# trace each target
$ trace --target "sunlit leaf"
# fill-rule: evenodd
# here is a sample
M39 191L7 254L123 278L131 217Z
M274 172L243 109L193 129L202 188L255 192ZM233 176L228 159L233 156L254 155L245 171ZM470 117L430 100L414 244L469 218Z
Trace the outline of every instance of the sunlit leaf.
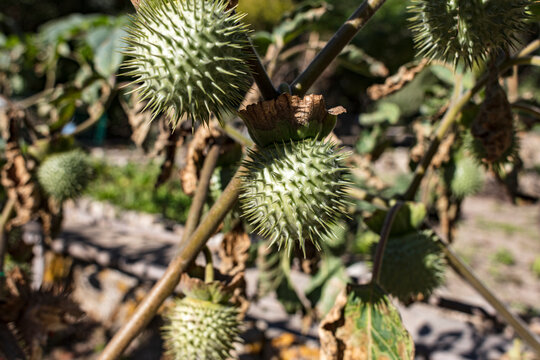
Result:
M366 285L349 285L339 296L334 307L322 322L319 331L321 342L321 360L373 360L377 359L394 360L414 360L414 344L412 338L403 325L399 313L383 290L374 284Z

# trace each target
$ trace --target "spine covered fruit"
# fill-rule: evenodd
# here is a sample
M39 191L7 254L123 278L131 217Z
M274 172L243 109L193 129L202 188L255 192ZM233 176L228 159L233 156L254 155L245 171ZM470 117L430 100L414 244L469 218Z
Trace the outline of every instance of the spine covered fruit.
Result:
M44 160L44 161L39 167L37 173L38 180L45 193L59 201L78 197L88 184L92 173L92 169L86 154L79 150L74 150L68 152L52 155Z
M235 111L252 83L245 48L248 44L247 36L248 28L242 21L244 15L236 13L234 8L228 8L229 0L144 0L139 5L138 12L128 30L126 55L131 59L126 62L127 75L134 76L139 84L143 100L148 100L148 106L153 110L154 116L163 111L167 112L173 124L177 126L183 115L207 123L212 113L220 120L225 114Z
M187 292L184 298L175 300L174 306L170 308L165 317L166 324L162 329L163 336L167 353L173 360L223 360L231 358L231 352L234 348L234 344L240 341L240 328L239 311L237 307L229 303L227 295L218 283L202 284Z
M249 159L244 162L245 171L240 199L241 207L244 216L260 235L267 237L280 248L285 248L290 253L297 246L304 250L306 241L310 241L320 250L321 242L334 236L331 229L342 218L348 205L347 188L349 184L347 179L349 171L343 162L347 155L338 151L334 145L317 139L303 139L305 140L276 143L249 154Z
M524 30L528 16L526 11L531 2L530 0L412 0L412 4L409 9L413 16L411 17L414 40L421 55L431 58L447 61L456 64L461 63L469 67L486 60L491 52L500 49L505 50L514 46L517 40L516 33Z

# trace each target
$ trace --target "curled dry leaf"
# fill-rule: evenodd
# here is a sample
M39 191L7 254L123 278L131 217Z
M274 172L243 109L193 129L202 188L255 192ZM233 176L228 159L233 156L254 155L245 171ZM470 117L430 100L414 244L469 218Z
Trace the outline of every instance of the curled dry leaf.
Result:
M3 137L6 141L6 145L5 152L6 162L1 172L1 183L7 191L8 197L16 199L15 207L16 213L15 217L6 225L8 229L14 226L19 226L24 224L30 220L35 211L39 210L40 202L40 195L38 186L33 179L26 160L23 156L18 143L18 128L25 115L24 111L12 108L4 112L0 113L0 122L4 125L3 132Z
M452 147L455 143L456 139L456 133L451 133L444 139L439 146L438 150L433 159L431 165L436 169L441 167L445 163L450 161Z
M237 6L239 1L237 0L230 0L228 6L227 5L227 10L233 8Z
M404 65L400 67L397 73L387 78L384 84L379 84L373 85L367 89L367 93L370 98L375 101L396 92L409 83L414 80L415 76L421 72L425 67L428 63L428 59L423 59L420 63L409 66Z
M15 267L7 273L6 278L4 292L2 295L2 300L0 303L0 321L6 323L14 321L18 318L30 294L30 285L24 274L19 267Z
M344 108L340 106L327 110L325 101L322 95L308 95L303 98L285 93L272 100L262 101L248 106L239 112L247 127L250 135L256 144L263 147L276 142L300 140L311 137L325 138L334 128L337 116L345 112Z
M242 318L248 310L249 304L246 293L246 284L244 274L249 256L249 250L251 243L249 236L245 231L240 221L232 230L225 235L219 249L219 254L221 261L220 268L220 272L233 278L228 282L227 287L232 294L231 302L239 307Z
M198 180L198 173L210 144L217 138L221 136L221 132L215 123L213 122L206 126L200 126L195 133L193 138L188 147L186 158L186 164L180 173L181 180L184 193L191 196L195 193Z
M248 310L250 303L247 298L246 289L247 284L246 284L244 271L237 273L226 285L227 291L229 291L232 295L229 302L239 307L239 318L243 319Z
M120 103L127 117L132 130L131 140L141 149L149 133L152 116L151 110L143 111L147 104L143 101L141 101L139 92L135 90L131 94L130 98L127 101L123 96L119 96Z
M357 286L349 284L338 297L334 306L320 324L319 331L321 346L321 360L373 360L377 359L398 360L412 360L414 356L414 345L411 337L401 322L399 313L391 303L388 297L378 285L370 284Z
M249 257L249 250L251 243L249 236L245 231L241 222L239 222L232 230L225 235L219 249L219 254L221 261L220 268L220 272L227 275L234 276L239 273L244 271Z
M164 153L165 157L164 161L161 166L160 173L155 184L155 188L157 188L166 182L171 176L175 161L177 147L181 145L185 136L185 132L180 128L174 129L171 122L167 121L165 117L162 117L159 123L160 125L160 133L155 145L154 152L158 154Z

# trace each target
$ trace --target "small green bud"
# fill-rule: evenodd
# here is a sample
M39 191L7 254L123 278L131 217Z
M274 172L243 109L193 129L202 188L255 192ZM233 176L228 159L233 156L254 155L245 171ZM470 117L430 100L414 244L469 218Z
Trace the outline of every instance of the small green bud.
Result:
M347 192L348 182L348 170L343 162L347 155L336 151L335 145L314 139L307 139L303 141L273 144L250 154L250 159L243 163L247 170L243 175L243 182L240 203L244 218L251 224L260 235L268 237L281 248L286 248L289 253L298 245L304 251L306 239L310 241L319 249L321 241L334 236L331 230L344 214L349 203Z
M37 175L39 183L47 195L51 196L59 201L63 201L67 199L78 197L88 184L92 173L92 169L87 157L81 150L74 150L68 152L53 155L45 159L38 169Z
M142 100L148 99L148 106L152 108L154 116L163 110L168 113L173 124L177 125L184 114L194 119L207 123L212 113L220 120L224 115L235 111L252 83L245 49L248 44L247 37L248 27L240 21L245 15L235 13L234 8L228 9L229 0L147 0L142 2L128 32L126 53L131 59L127 61L126 68L132 70L124 74L135 76L141 85Z

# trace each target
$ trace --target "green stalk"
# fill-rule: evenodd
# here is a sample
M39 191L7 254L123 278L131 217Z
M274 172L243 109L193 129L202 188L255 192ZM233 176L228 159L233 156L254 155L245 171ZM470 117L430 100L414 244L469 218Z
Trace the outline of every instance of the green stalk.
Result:
M249 46L245 50L248 55L248 64L252 71L252 75L262 95L265 100L271 100L276 98L279 96L279 92L275 89L265 68L261 61L259 56L254 47L250 39L248 38L249 42Z
M291 85L294 94L301 96L305 95L309 89L318 78L334 59L340 54L343 49L354 37L358 32L371 18L380 7L384 4L386 0L365 0L339 29L322 50L301 74L295 79Z
M206 200L208 192L210 181L218 160L221 147L218 145L213 145L205 158L197 186L195 194L193 198L188 216L185 224L182 238L182 242L186 241L191 235L196 228L199 222L204 204Z
M404 202L398 201L388 212L384 220L383 226L381 230L380 238L376 249L376 253L374 257L372 275L372 282L379 283L383 260L385 250L391 230L393 224L398 212L403 205Z
M202 251L204 255L206 264L205 265L205 277L204 279L205 283L212 283L214 280L214 274L213 259L212 254L208 246L204 246Z
M526 324L518 317L510 312L506 306L493 294L461 259L456 255L447 242L442 240L439 235L439 242L450 264L456 272L466 280L475 290L479 292L490 305L505 319L507 323L511 325L519 336L528 343L535 352L540 356L540 341L528 328Z
M171 294L178 283L181 275L205 245L207 240L213 235L221 222L237 200L240 192L241 179L238 175L246 169L240 167L235 176L209 211L195 231L189 238L183 238L179 245L179 251L168 267L164 275L153 287L150 292L139 305L130 319L113 337L100 355L99 360L111 360L119 358L130 343L146 326L154 316L165 299Z
M0 221L0 302L4 300L5 292L5 283L4 262L7 245L7 241L4 235L5 225L6 227L7 222L11 217L15 207L16 202L16 198L12 197L8 197L1 214Z

